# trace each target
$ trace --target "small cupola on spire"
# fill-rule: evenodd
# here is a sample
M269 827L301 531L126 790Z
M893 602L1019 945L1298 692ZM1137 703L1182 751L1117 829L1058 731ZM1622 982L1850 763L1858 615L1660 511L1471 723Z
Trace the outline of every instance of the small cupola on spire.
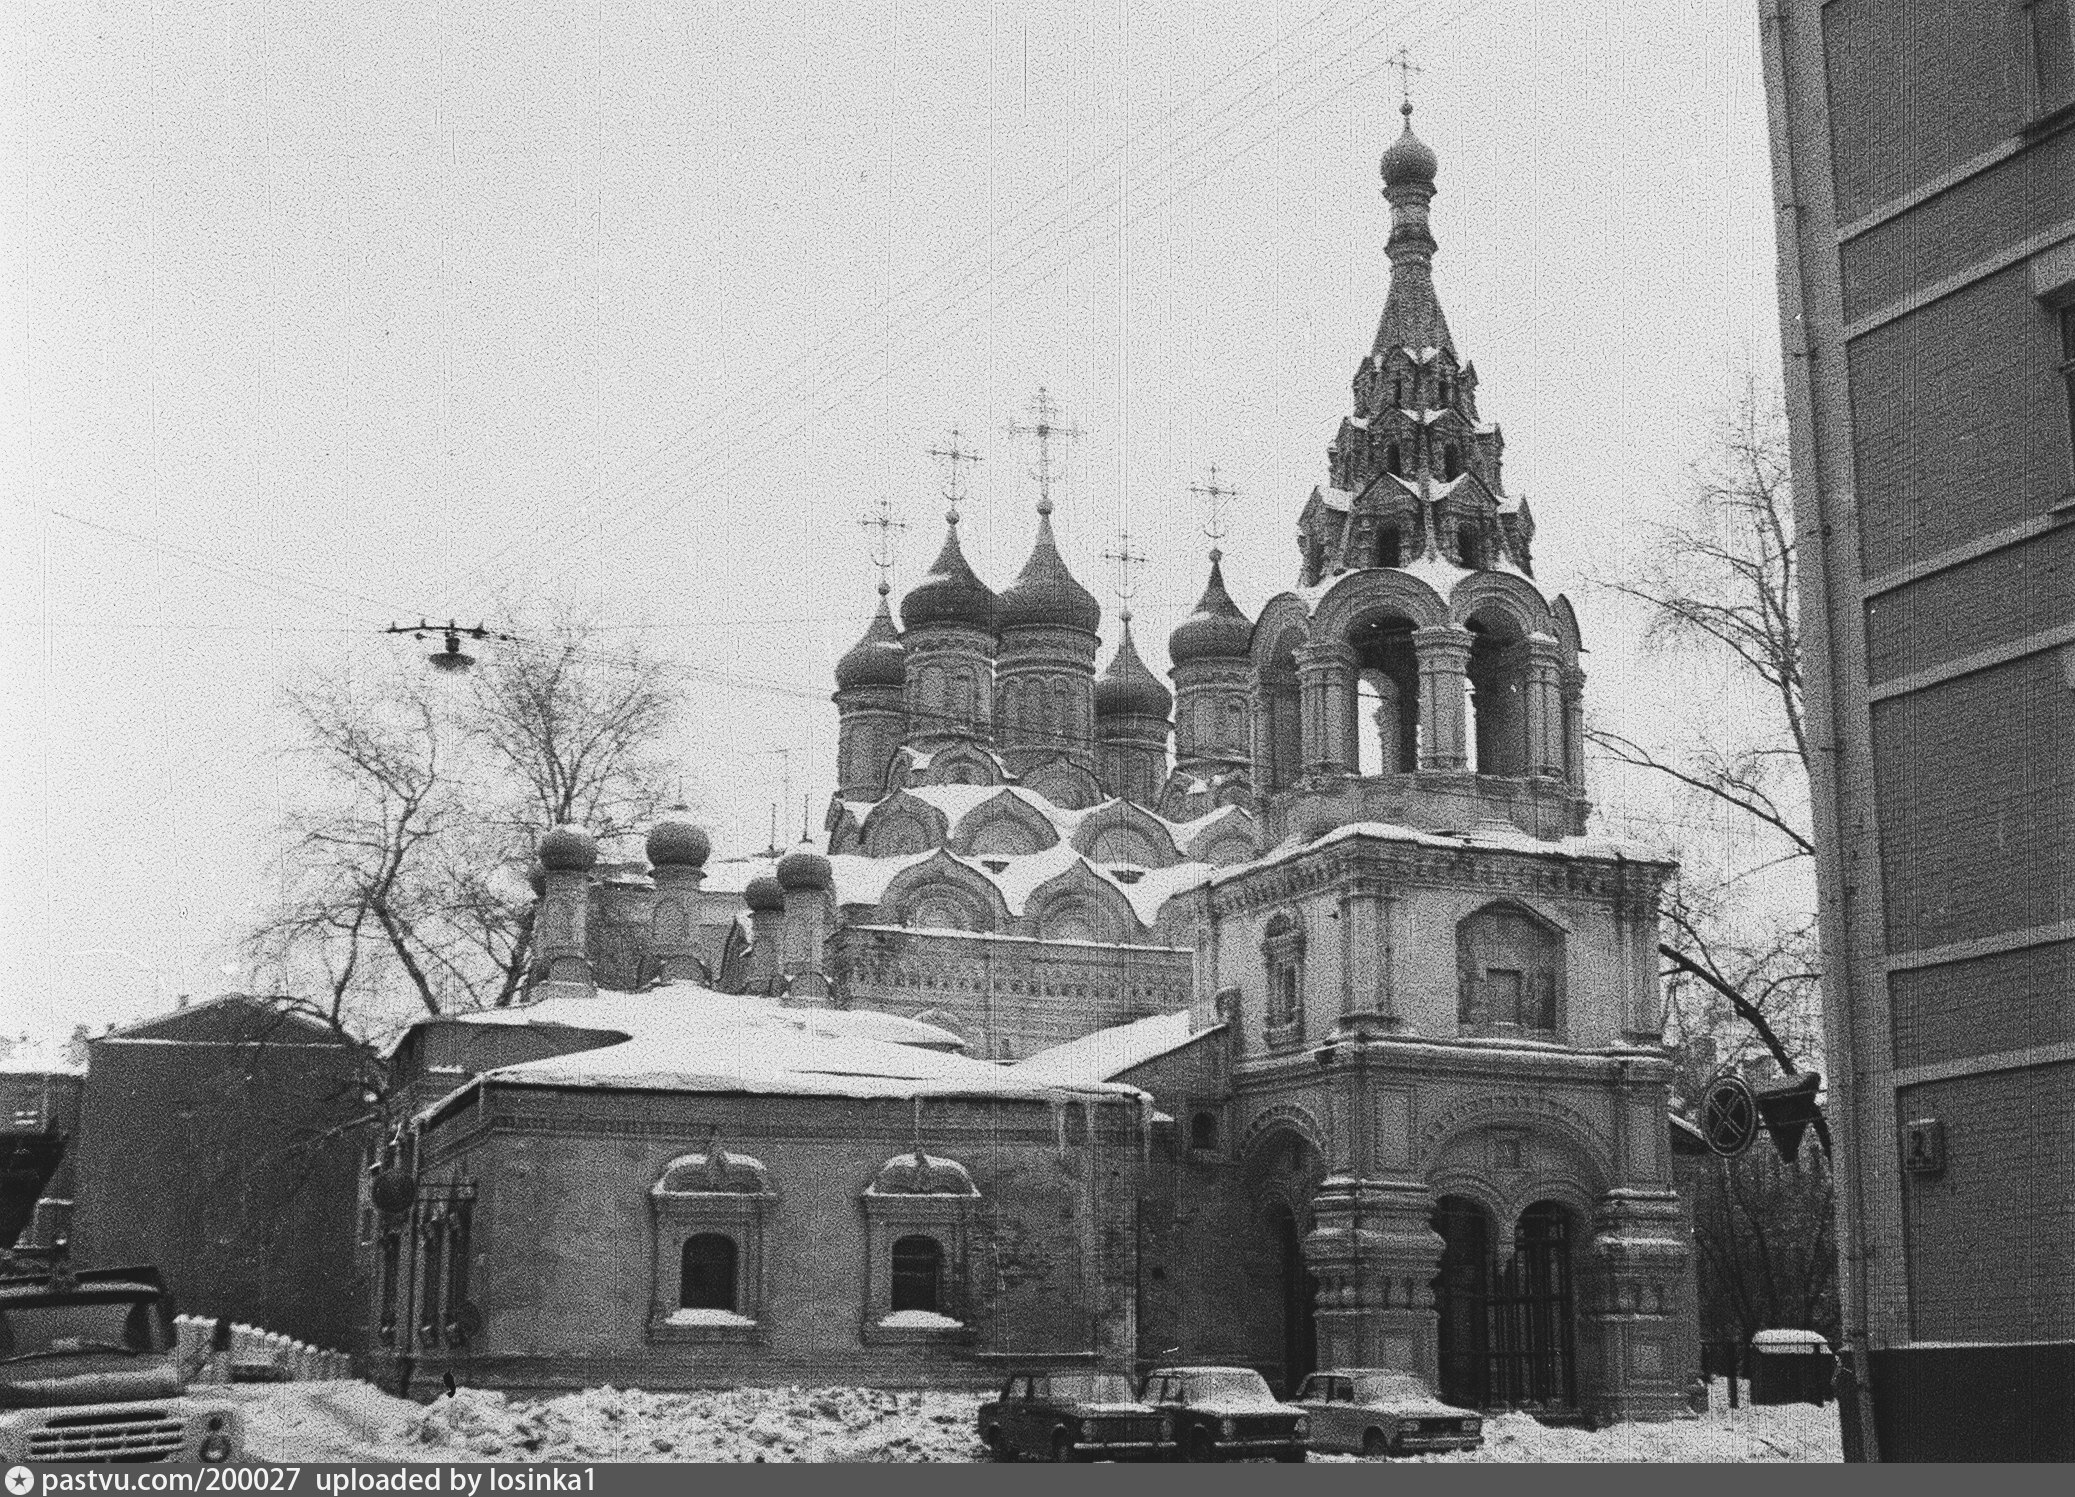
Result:
M1146 806L1152 806L1166 777L1173 696L1145 665L1136 650L1131 631L1131 612L1127 607L1119 613L1123 631L1115 653L1094 687L1095 732L1098 778L1109 793Z
M1401 134L1382 157L1383 194L1391 209L1392 223L1385 250L1391 265L1389 289L1372 351L1380 358L1393 348L1405 348L1416 354L1428 348L1446 351L1452 360L1456 351L1432 282L1431 265L1437 246L1429 225L1429 211L1438 172L1438 155L1413 132L1410 121L1412 106L1408 99L1400 108L1405 120Z

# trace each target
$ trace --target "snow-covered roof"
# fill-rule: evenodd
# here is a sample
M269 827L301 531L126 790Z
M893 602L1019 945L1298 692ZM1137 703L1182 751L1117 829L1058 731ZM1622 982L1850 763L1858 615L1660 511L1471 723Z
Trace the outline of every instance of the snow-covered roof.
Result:
M1034 1054L1010 1066L1009 1070L1026 1078L1061 1084L1083 1084L1112 1081L1119 1075L1169 1053L1214 1029L1192 1032L1190 1011L1183 1010L1101 1030Z
M1604 837L1568 836L1552 839L1538 838L1509 825L1487 822L1460 832L1427 831L1394 823L1372 821L1343 824L1308 842L1293 843L1245 864L1213 870L1207 882L1221 883L1316 850L1360 837L1446 849L1495 848L1531 856L1556 859L1584 858L1615 859L1645 863L1661 863L1666 860L1637 843Z
M459 1023L552 1025L625 1036L596 1047L494 1069L468 1085L483 1085L852 1097L986 1097L1038 1101L1122 1099L1142 1096L1133 1088L1100 1082L1052 1082L922 1045L956 1038L946 1030L878 1011L787 1008L770 998L722 994L679 981L641 994L601 993L550 998L524 1007L453 1016ZM419 1115L425 1121L454 1099L456 1092Z

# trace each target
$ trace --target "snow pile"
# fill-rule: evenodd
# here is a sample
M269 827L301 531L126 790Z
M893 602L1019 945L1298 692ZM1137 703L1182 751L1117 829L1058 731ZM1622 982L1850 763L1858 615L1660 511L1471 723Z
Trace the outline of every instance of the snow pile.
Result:
M422 1406L385 1395L364 1384L241 1385L251 1451L256 1459L382 1462L486 1461L879 1462L969 1461L983 1458L974 1430L978 1397L963 1394L890 1392L863 1388L758 1388L672 1394L601 1387L539 1401L508 1398L499 1392L466 1388Z
M603 1387L536 1401L468 1387L423 1406L386 1395L362 1382L227 1386L211 1394L236 1398L245 1410L250 1451L255 1459L342 1462L528 1461L833 1462L952 1462L984 1459L974 1433L979 1394L894 1392L852 1387L786 1387L667 1393ZM1600 1431L1546 1428L1523 1414L1487 1417L1481 1449L1419 1459L1484 1462L1835 1462L1841 1459L1837 1408L1795 1405L1727 1410L1718 1380L1714 1407L1706 1416L1657 1424L1627 1424Z
M903 1310L890 1313L877 1322L880 1327L904 1329L963 1329L963 1323L951 1317L925 1310Z

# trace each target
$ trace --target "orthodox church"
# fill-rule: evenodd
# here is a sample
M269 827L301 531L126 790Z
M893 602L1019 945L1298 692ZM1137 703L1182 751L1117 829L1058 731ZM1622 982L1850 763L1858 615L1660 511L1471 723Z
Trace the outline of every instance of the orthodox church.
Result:
M767 862L717 862L701 829L675 815L650 831L642 863L607 863L578 827L541 840L536 981L521 1006L423 1021L395 1052L394 1128L361 1214L376 1359L512 1388L841 1381L981 1387L1012 1365L1140 1369L1159 1359L1251 1364L1285 1387L1319 1366L1407 1367L1459 1404L1590 1418L1668 1418L1696 1361L1689 1236L1672 1180L1656 952L1659 891L1671 867L1587 834L1579 622L1534 576L1530 507L1504 489L1502 431L1480 415L1478 371L1459 355L1432 281L1437 156L1411 130L1382 157L1391 285L1317 484L1299 508L1296 581L1249 619L1212 561L1200 601L1170 634L1171 689L1140 658L1128 612L1100 669L1102 609L1061 559L1046 501L1022 571L997 593L963 555L954 508L933 566L837 663L838 771L822 843Z

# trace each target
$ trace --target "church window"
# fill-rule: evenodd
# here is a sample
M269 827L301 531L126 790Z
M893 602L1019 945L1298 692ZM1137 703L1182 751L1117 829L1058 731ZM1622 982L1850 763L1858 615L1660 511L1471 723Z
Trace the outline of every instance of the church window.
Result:
M1401 450L1398 443L1393 442L1386 445L1385 453L1385 466L1387 473L1397 476L1402 474Z
M705 1232L689 1237L682 1247L679 1303L681 1308L734 1311L736 1307L737 1248L733 1238L719 1233Z
M1394 380L1394 389L1393 402L1395 406L1403 408L1404 400L1404 379L1400 377Z
M1461 462L1459 448L1454 444L1449 444L1444 447L1443 462L1443 479L1453 480L1461 474Z
M895 1241L891 1250L890 1306L893 1312L920 1311L940 1313L944 1250L934 1238L920 1234L910 1234Z
M1190 1127L1190 1147L1197 1150L1214 1151L1218 1149L1218 1120L1216 1112L1201 1110L1192 1115Z
M1383 567L1397 567L1402 565L1402 539L1400 529L1395 525L1388 525L1379 532L1376 565Z
M1452 392L1450 380L1445 375L1438 378L1438 405L1444 409L1450 405Z
M1459 1020L1464 1030L1477 1033L1519 1033L1549 1036L1559 1031L1564 950L1561 934L1522 908L1496 904L1478 912L1458 926Z
M1268 1001L1266 1019L1267 1038L1272 1043L1292 1042L1301 1037L1304 989L1304 931L1293 915L1280 913L1270 918L1262 941Z
M2060 331L2062 360L2059 367L2066 394L2071 444L2075 446L2075 300L2059 308L2058 316Z

